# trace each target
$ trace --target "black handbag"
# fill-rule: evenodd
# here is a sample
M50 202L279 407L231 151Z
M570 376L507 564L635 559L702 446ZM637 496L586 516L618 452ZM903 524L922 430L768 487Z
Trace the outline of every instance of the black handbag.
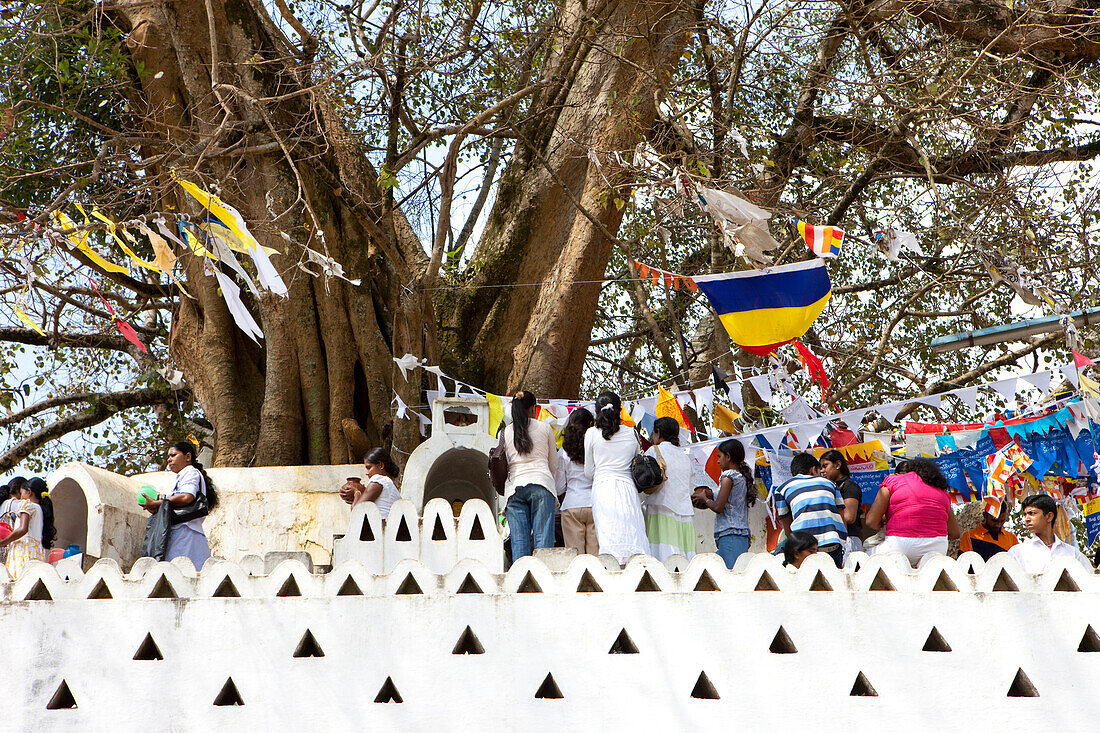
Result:
M209 503L206 497L205 479L200 478L200 491L195 497L194 501L187 505L180 507L172 507L171 514L171 522L173 526L207 516L210 510ZM170 503L166 498L165 503Z
M667 479L663 462L654 457L643 454L636 454L632 460L630 468L631 474L636 487L639 492L652 493L658 489ZM656 450L659 456L659 449Z
M142 553L143 557L152 557L161 562L165 559L171 528L173 511L168 501L163 499L160 507L148 518Z
M508 476L508 460L505 447L505 436L504 427L502 425L498 445L489 450L488 469L490 480L494 488L499 495L504 495Z

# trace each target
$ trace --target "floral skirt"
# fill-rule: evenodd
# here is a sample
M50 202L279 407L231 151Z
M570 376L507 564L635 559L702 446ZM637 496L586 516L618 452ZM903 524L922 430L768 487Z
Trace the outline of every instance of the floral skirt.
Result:
M9 574L13 580L19 577L25 566L30 562L35 560L45 562L47 558L47 553L43 546L35 539L24 536L9 546L7 558L5 564Z

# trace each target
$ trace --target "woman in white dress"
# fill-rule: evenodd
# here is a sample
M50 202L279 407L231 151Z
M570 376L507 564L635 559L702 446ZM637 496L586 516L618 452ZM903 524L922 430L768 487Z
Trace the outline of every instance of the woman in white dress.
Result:
M661 417L655 421L651 438L652 446L645 453L664 463L666 480L658 489L643 499L643 510L646 532L650 546L650 554L663 563L673 554L679 554L690 560L695 554L696 536L691 491L692 465L690 457L679 444L680 425L672 417Z
M402 496L394 480L399 476L399 468L385 449L377 447L368 451L364 458L364 465L367 475L367 480L364 489L357 491L354 495L351 502L352 507L361 502L375 502L380 512L382 519L386 519L392 506Z
M588 409L581 407L570 413L562 433L562 445L558 457L558 468L555 475L558 496L561 501L561 521L565 547L576 549L579 554L599 555L598 543L592 512L592 481L585 473L585 462L584 445L586 433L594 424L593 415Z
M595 425L585 433L585 474L592 479L592 510L600 552L612 555L622 566L634 554L647 554L649 549L639 497L630 472L631 461L640 451L640 444L633 430L622 430L620 425L621 401L619 396L611 392L602 392L596 402Z
M205 496L211 510L216 507L218 499L212 482L197 459L197 447L186 440L172 444L167 453L167 468L177 475L175 484L170 494L138 504L151 513L157 512L163 501L168 501L175 508L185 507L193 503L200 494ZM170 561L177 557L189 557L197 570L201 570L204 564L211 556L209 544L203 530L203 516L186 522L173 525L170 530L165 560Z

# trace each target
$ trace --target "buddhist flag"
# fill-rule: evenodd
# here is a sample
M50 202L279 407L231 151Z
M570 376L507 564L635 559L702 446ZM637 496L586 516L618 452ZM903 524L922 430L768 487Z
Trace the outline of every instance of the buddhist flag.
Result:
M819 259L761 270L751 270L695 277L695 282L707 297L733 342L746 351L762 356L769 354L778 347L802 336L823 310L831 295L831 283L824 262Z
M799 232L804 239L808 247L819 257L836 257L840 251L845 233L839 229L828 225L820 226L811 225L799 220L797 224Z
M665 417L673 418L681 427L694 433L694 429L676 398L669 392L659 385L658 390L658 401L656 406L655 413L658 418Z

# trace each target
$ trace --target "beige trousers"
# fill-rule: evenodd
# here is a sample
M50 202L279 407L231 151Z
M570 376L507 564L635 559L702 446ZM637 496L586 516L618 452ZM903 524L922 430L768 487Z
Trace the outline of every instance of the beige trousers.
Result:
M565 510L561 512L562 529L565 546L576 550L582 554L598 555L599 553L596 531L591 507L583 507Z

